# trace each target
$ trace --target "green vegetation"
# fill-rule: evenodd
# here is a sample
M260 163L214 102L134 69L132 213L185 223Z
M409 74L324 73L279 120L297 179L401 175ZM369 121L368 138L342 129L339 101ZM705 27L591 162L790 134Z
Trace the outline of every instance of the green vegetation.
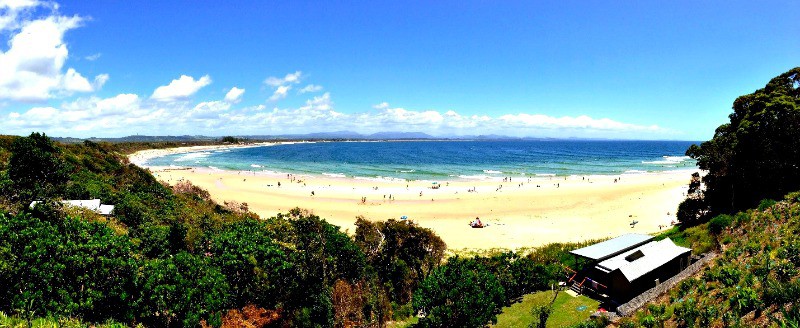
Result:
M800 323L799 285L800 256L796 256L800 240L797 236L800 231L800 193L787 193L800 189L800 118L800 66L772 79L764 88L735 100L730 121L717 129L712 140L690 147L687 152L707 174L701 178L699 174L693 174L686 200L679 205L677 215L683 226L663 232L657 239L669 237L679 245L691 247L696 254L714 250L722 254L699 274L682 282L666 296L618 324L622 327L657 327L668 326L691 327L723 326L727 327L772 326L797 327ZM773 201L785 196L782 202Z
M738 98L733 102L733 112L729 117L731 121L718 127L713 138L698 146L694 145L687 150L687 155L698 160L699 168L709 171L702 179L706 190L694 190L678 211L680 221L687 223L705 219L718 214L728 214L754 207L763 199L779 199L787 193L800 189L800 125L800 66L772 79L764 88Z
M546 322L546 327L566 327L578 324L587 320L592 313L598 308L599 302L590 298L581 295L573 297L563 292L559 292L553 303L554 292L550 291L543 291L526 295L519 302L503 308L502 313L497 316L497 323L492 326L496 328L515 327L525 327L537 320L531 310L544 306L548 308L553 301L551 310Z
M621 323L625 326L658 326L701 327L717 326L734 327L769 326L773 325L795 327L800 323L800 305L797 301L800 294L800 205L797 198L798 193L791 193L786 199L762 210L749 210L732 216L718 216L709 223L686 229L682 235L684 241L691 243L703 242L697 239L711 239L720 256L695 276L684 280L665 297ZM668 231L671 236L681 235L680 231ZM713 222L724 221L722 228ZM704 229L706 234L698 233Z
M247 204L230 202L221 205L211 201L208 192L185 181L172 186L159 183L148 171L128 163L121 153L141 147L133 144L114 145L106 143L56 144L41 133L23 137L0 137L0 286L0 310L13 316L48 318L43 325L64 320L93 323L116 322L154 326L240 325L321 326L344 326L381 325L394 319L413 324L419 311L429 315L417 323L422 326L448 326L455 322L464 327L480 327L490 322L501 307L528 293L546 289L562 274L559 262L573 245L559 245L525 256L510 252L444 261L447 245L431 231L402 221L375 222L359 219L353 237L315 215L299 209L265 219L247 211ZM107 218L91 211L62 205L61 199L95 199L116 205L113 215ZM31 200L40 201L33 209L29 205ZM453 303L459 296L464 302Z
M223 143L233 144L237 144L245 140L231 136L226 136L221 139L222 144Z
M265 219L247 211L247 203L227 202L221 205L211 201L208 192L185 181L172 186L159 183L149 172L129 163L123 153L178 144L110 144L106 143L58 144L35 132L28 137L0 137L0 287L0 326L86 326L82 322L154 326L279 326L324 327L381 326L390 321L427 327L481 327L486 325L602 327L607 322L585 320L598 304L583 297L573 298L561 292L553 301L550 287L564 275L562 266L575 267L569 251L595 242L545 245L526 254L503 252L446 258L446 244L431 231L402 221L373 222L359 218L353 237L314 214L298 209ZM709 173L693 175L687 198L677 210L682 227L668 230L656 238L669 238L699 254L713 249L722 255L697 275L682 282L665 296L617 324L622 327L800 326L800 192L785 194L800 187L800 67L774 78L765 88L735 100L731 122L718 128L713 139L686 151ZM98 198L116 206L113 215L106 218L88 210L66 207L58 200Z
M67 318L24 318L17 316L9 316L0 311L0 327L9 328L81 328L88 327L91 326L77 319ZM93 327L100 328L118 328L127 327L127 325L109 321L111 322L90 325Z

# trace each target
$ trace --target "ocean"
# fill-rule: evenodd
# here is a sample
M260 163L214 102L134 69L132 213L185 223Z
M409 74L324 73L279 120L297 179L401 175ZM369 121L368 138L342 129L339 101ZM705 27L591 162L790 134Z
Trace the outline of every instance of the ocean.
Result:
M225 170L261 171L269 173L287 173L370 179L426 180L491 179L507 177L536 177L638 174L661 171L695 169L696 162L683 154L693 141L589 141L567 140L504 140L500 141L392 141L370 142L326 142L279 144L267 146L228 149L169 155L148 160L144 165L209 168Z

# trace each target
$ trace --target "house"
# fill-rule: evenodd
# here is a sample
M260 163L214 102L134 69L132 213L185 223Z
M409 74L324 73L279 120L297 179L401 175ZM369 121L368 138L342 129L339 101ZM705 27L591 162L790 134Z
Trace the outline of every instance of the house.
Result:
M93 211L104 216L108 216L112 214L114 209L114 205L110 205L102 204L100 199L92 199L90 200L62 200L61 203L68 206L79 207L85 208ZM40 201L33 201L30 205L31 208L35 207L36 204L40 203Z
M581 277L581 287L588 281L586 286L600 294L604 294L619 302L626 301L672 277L687 267L691 264L691 249L675 245L669 238L654 242L652 236L637 234L627 234L619 237L570 252L574 256L585 261L583 268L579 273Z

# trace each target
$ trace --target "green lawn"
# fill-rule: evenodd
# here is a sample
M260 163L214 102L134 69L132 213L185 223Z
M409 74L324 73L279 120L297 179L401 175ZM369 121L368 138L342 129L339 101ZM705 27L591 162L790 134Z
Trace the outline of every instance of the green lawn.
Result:
M566 327L583 321L588 319L590 314L594 312L599 305L598 301L583 296L573 297L561 291L553 305L553 310L547 322L547 327ZM547 304L552 300L553 295L553 291L543 291L537 293L529 294L524 296L521 302L516 303L502 309L502 313L498 315L498 324L491 326L496 328L515 327L526 327L534 320L530 310L535 306Z
M389 328L403 328L410 327L413 325L418 323L419 319L419 318L415 316L411 316L401 321L392 321L387 323L386 327Z

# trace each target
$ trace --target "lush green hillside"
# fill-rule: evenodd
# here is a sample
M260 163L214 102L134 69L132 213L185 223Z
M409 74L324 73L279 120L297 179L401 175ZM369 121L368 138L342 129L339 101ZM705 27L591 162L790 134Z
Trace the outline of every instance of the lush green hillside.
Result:
M697 275L682 282L675 289L632 317L619 322L621 327L658 326L703 327L744 327L765 326L797 327L800 323L800 238L800 193L791 193L782 202L764 201L758 209L739 213L734 216L721 215L710 222L686 230L687 240L692 241L698 235L709 235L721 255Z
M797 327L800 323L800 276L800 203L800 179L800 66L774 78L763 88L735 100L729 122L720 126L712 139L686 151L708 173L701 178L697 174L690 185L688 198L680 205L677 213L684 230L673 230L663 234L685 245L691 245L695 252L715 249L722 255L695 277L686 280L659 301L622 322L619 326L646 326L723 327L778 326ZM783 202L768 200L785 198Z
M151 326L221 325L235 326L248 322L256 326L371 326L421 313L428 315L418 321L421 326L453 326L477 327L493 321L500 308L527 293L548 288L561 274L558 260L563 257L566 245L557 245L523 258L512 252L444 261L446 246L432 231L401 221L376 222L358 219L356 232L351 236L307 211L298 209L269 218L260 218L247 210L247 203L230 202L220 205L211 201L207 192L186 182L172 186L161 184L147 171L128 163L122 153L140 146L87 142L80 144L59 144L36 132L28 137L0 137L0 286L0 312L20 317L35 316L100 323L110 321ZM58 200L95 198L116 206L113 216L104 217L85 209L65 207ZM28 207L32 200L42 201L34 208Z

